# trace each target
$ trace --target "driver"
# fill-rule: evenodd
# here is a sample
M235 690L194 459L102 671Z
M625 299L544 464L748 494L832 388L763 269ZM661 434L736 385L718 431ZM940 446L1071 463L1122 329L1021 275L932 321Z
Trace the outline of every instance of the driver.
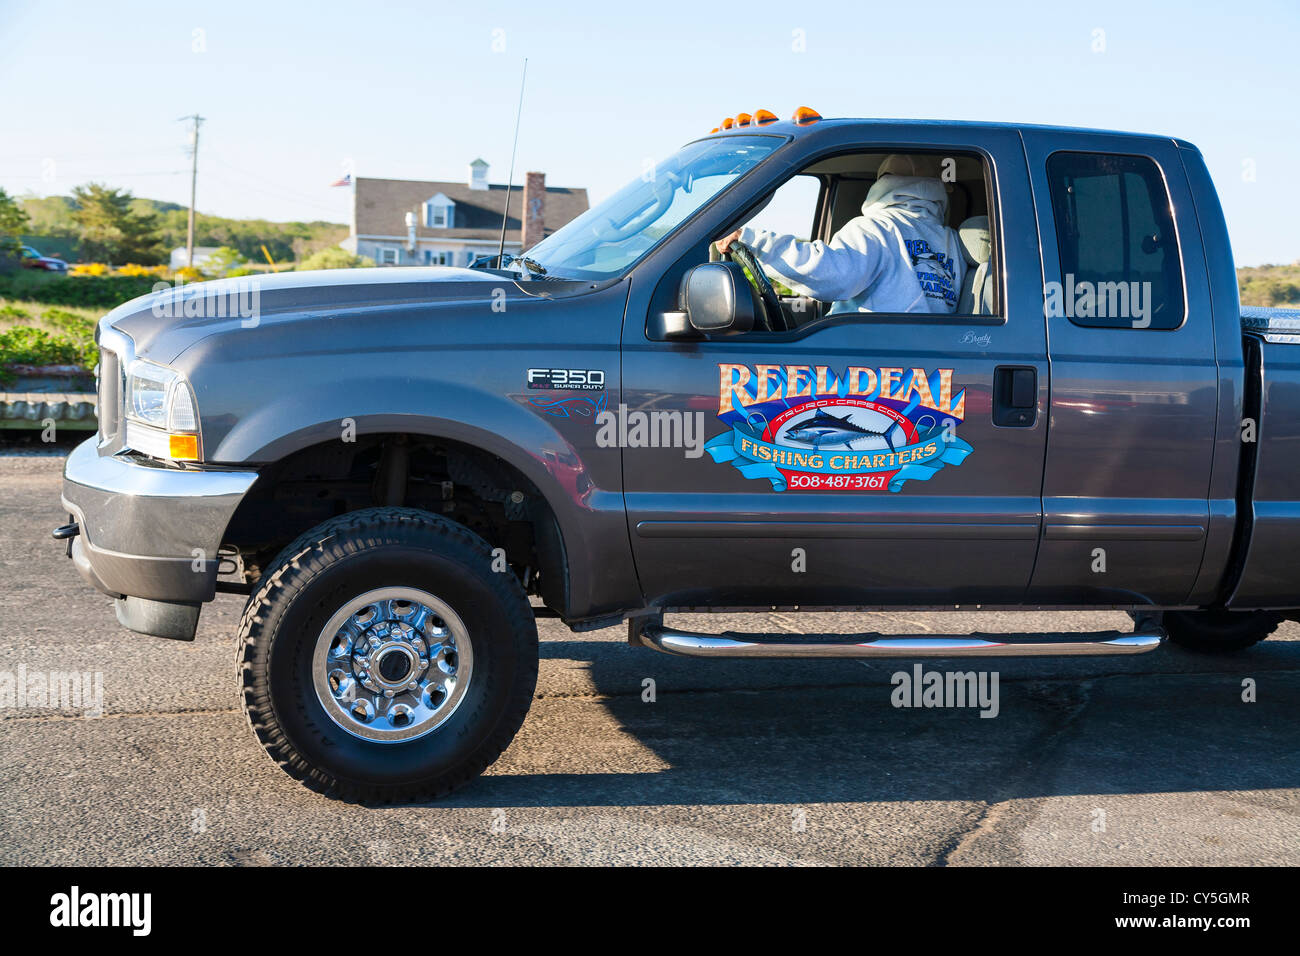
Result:
M937 178L938 162L927 157L896 154L885 157L863 203L861 214L841 227L829 242L799 240L794 237L745 227L717 241L717 249L725 253L736 240L750 246L763 268L799 294L834 304L829 313L858 312L911 312L954 313L966 266L956 230L944 225L948 202L945 185Z

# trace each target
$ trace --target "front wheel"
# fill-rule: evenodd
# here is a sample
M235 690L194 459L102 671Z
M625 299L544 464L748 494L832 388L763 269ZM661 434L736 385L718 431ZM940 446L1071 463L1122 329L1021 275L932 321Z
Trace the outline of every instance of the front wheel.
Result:
M249 601L241 623L240 679L244 704L253 730L275 763L313 789L353 801L421 800L441 796L475 778L503 752L521 725L534 693L539 662L534 615L522 587L512 573L494 571L490 545L467 529L444 518L411 508L374 508L338 517L309 531L280 554Z

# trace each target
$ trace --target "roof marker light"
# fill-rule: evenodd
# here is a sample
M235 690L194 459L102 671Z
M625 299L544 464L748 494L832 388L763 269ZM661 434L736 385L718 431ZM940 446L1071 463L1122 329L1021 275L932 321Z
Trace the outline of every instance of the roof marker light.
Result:
M732 129L735 125L735 121L733 117L728 117L722 121L721 128L727 130Z
M749 126L753 118L750 114L742 112L737 114L736 121L736 125L739 127Z
M792 120L798 125L810 125L819 121L822 119L821 115L811 108L807 107L800 107L793 113Z
M758 109L755 113L753 118L755 125L763 126L778 120L778 117L773 113L765 109Z

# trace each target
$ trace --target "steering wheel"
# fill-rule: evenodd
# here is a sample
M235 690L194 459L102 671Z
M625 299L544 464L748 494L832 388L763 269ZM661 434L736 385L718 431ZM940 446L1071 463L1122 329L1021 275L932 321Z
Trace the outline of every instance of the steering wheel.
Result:
M764 310L764 326L767 331L778 332L788 331L789 327L778 295L750 247L740 241L734 241L730 244L728 255L745 269L751 282L758 294Z

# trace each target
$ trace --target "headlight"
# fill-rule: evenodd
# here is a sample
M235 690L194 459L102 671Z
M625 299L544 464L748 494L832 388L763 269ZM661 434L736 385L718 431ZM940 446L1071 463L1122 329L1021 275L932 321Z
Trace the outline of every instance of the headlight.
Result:
M201 456L196 407L192 391L184 376L173 370L149 361L137 360L130 365L127 375L125 416L127 420L126 444L133 449L154 457L183 461L198 461Z

